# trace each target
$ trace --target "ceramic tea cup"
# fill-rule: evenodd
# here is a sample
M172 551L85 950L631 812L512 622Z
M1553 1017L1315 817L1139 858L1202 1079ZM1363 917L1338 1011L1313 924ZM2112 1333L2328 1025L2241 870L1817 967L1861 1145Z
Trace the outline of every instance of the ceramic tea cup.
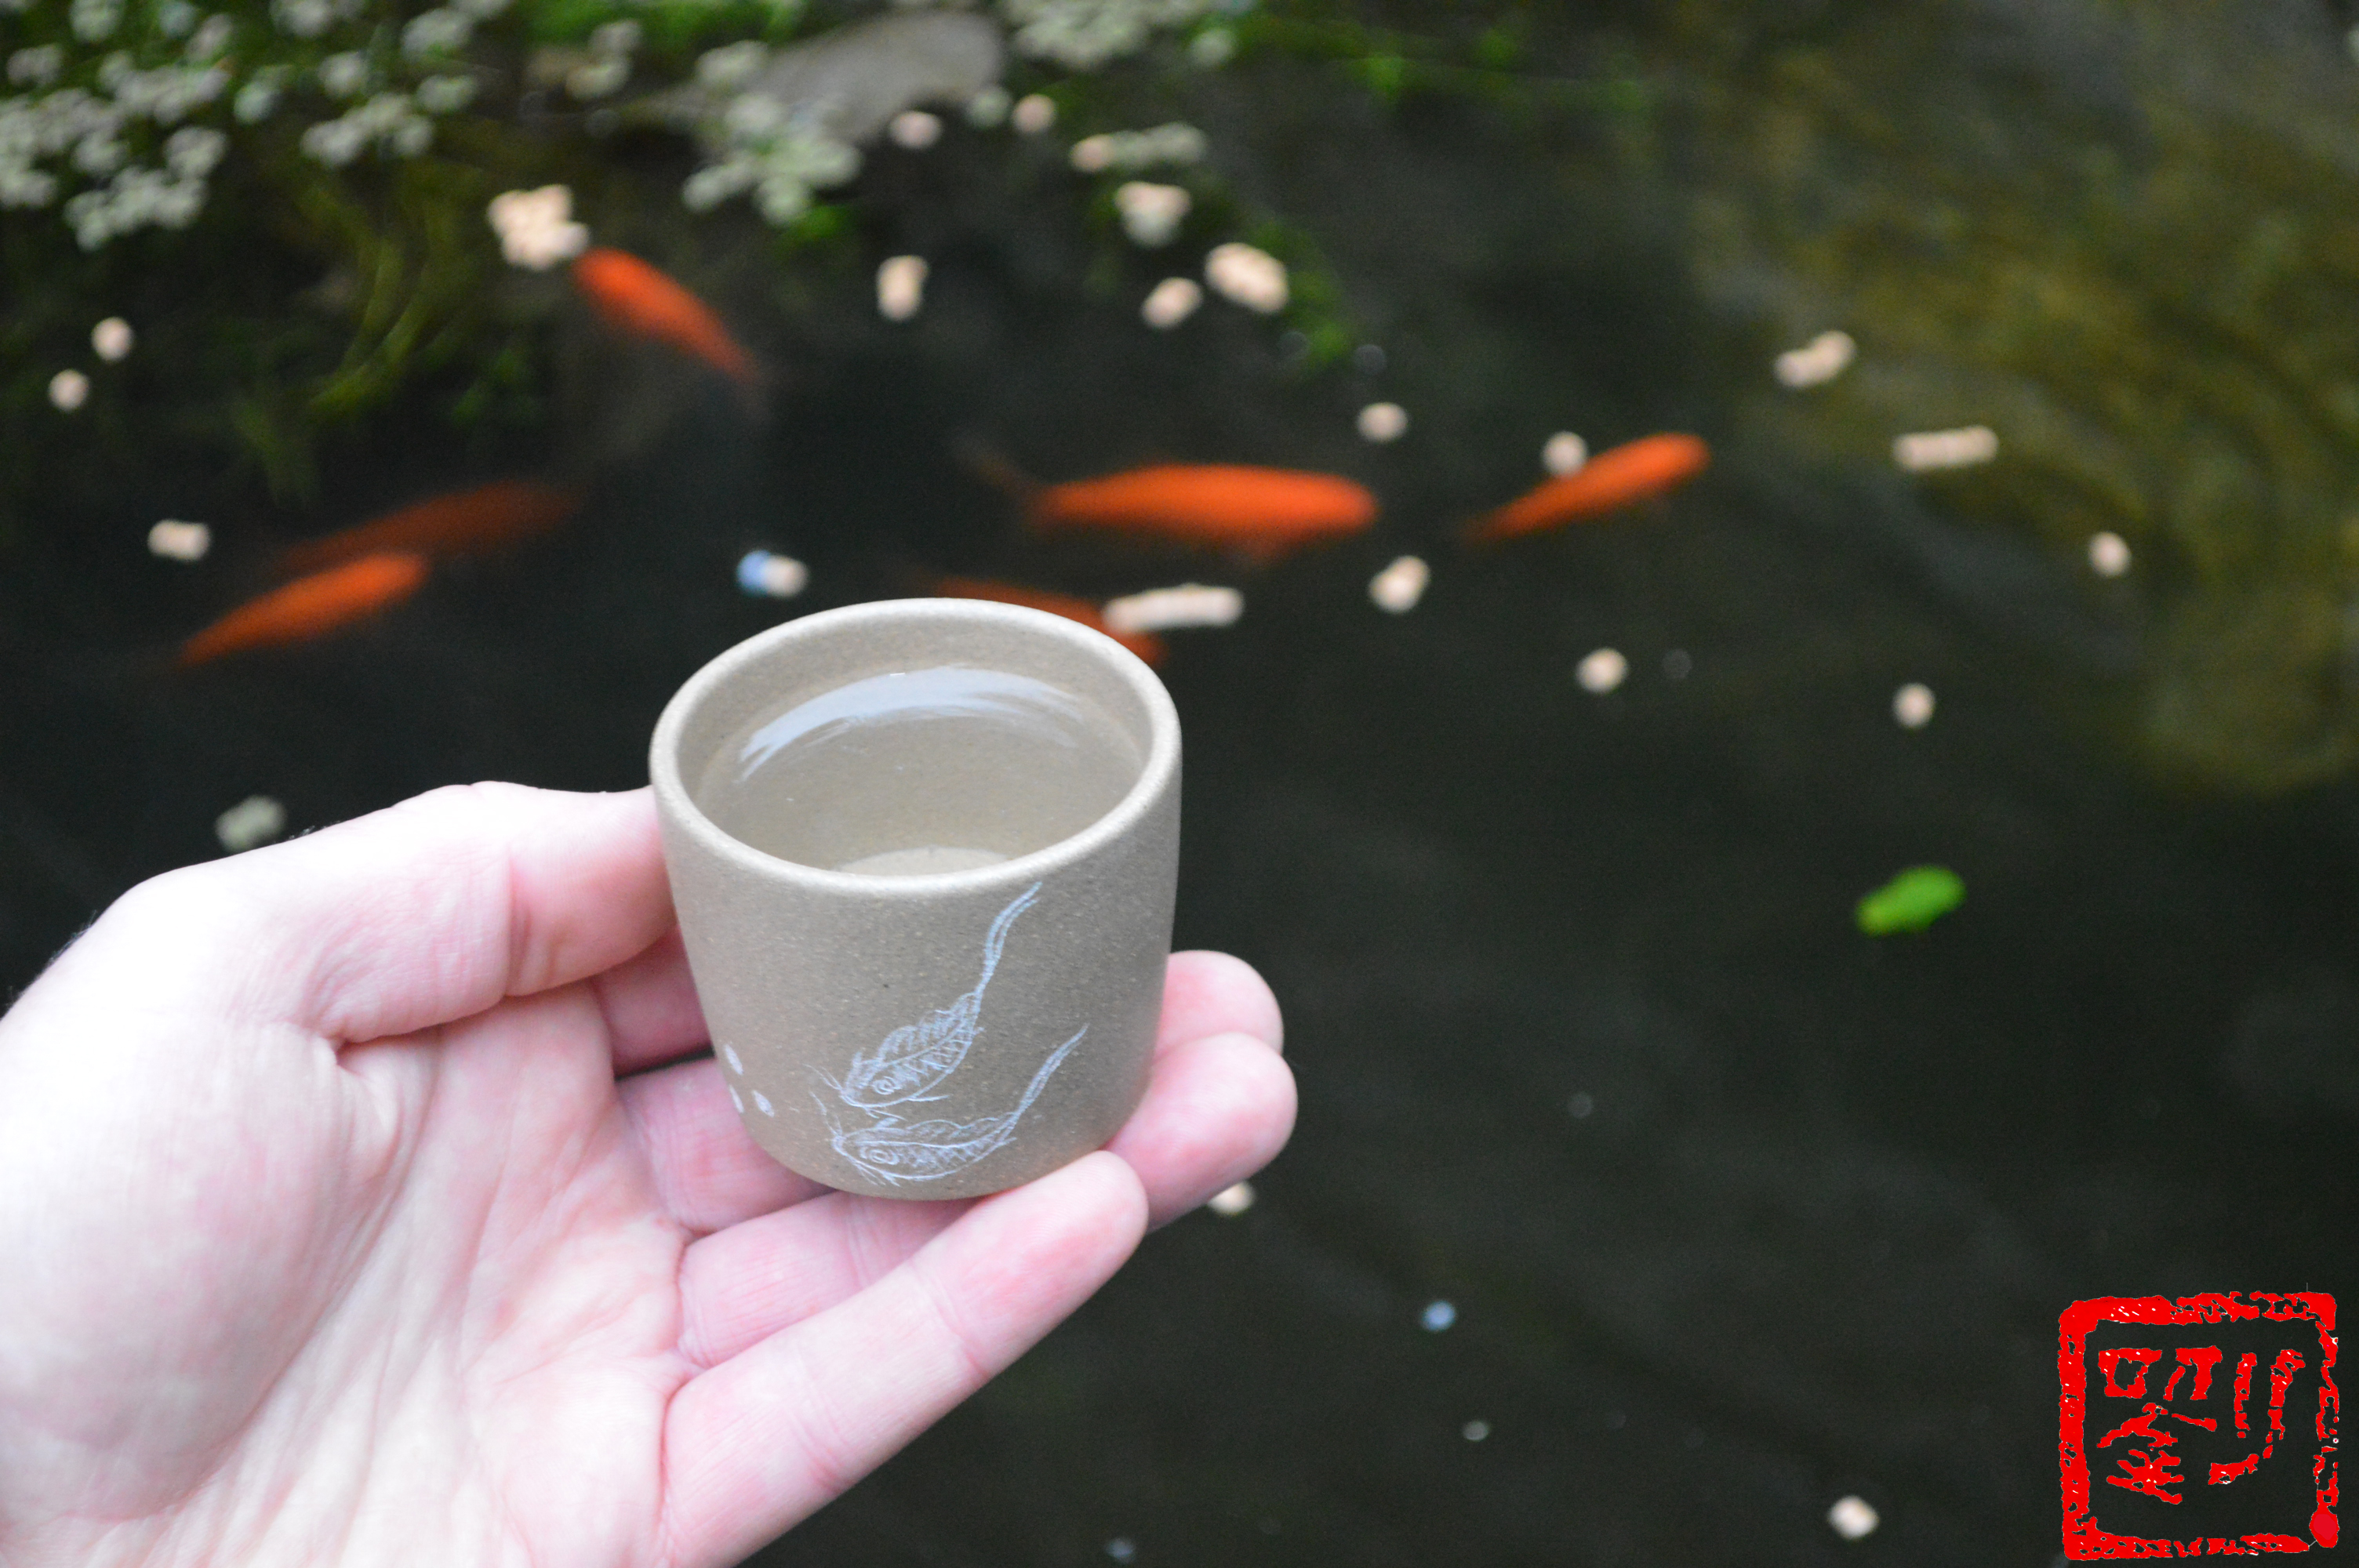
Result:
M834 1187L884 1197L947 1198L995 1192L1037 1177L1103 1144L1142 1098L1160 1008L1178 867L1180 730L1169 696L1145 665L1109 638L1063 619L1013 606L951 599L858 604L788 622L730 649L694 676L668 704L654 734L650 765L672 888L694 980L732 1097L756 1143L787 1166Z

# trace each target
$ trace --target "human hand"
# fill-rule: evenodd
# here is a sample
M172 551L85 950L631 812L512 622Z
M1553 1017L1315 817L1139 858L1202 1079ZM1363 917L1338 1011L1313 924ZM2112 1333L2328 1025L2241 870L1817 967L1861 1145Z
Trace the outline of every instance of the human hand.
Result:
M482 784L440 792L289 843L161 876L127 893L0 1019L0 1559L11 1564L423 1563L694 1565L732 1563L834 1497L1022 1353L1112 1275L1144 1233L1264 1164L1285 1141L1295 1106L1274 1000L1245 964L1212 953L1174 957L1150 1091L1109 1148L1018 1189L973 1202L893 1202L828 1192L771 1162L737 1121L706 1039L672 919L648 795L575 795Z

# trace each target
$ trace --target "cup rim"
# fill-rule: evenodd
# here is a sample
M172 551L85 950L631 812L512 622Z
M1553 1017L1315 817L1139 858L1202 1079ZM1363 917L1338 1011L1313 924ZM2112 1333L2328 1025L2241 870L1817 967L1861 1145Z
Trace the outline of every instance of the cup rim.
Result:
M793 619L736 643L701 666L666 703L650 741L649 778L660 806L703 849L754 872L802 884L815 891L871 896L932 898L945 893L989 891L1004 883L1030 881L1091 856L1135 829L1173 782L1180 764L1180 732L1176 707L1158 677L1143 661L1111 637L1065 618L1027 607L963 599L916 598L862 602ZM1138 778L1113 807L1081 830L1021 857L964 871L903 875L855 872L815 867L757 849L721 829L704 812L680 777L679 740L691 715L718 686L781 645L829 635L841 629L914 620L1000 625L1062 642L1106 666L1136 694L1148 716L1149 742Z

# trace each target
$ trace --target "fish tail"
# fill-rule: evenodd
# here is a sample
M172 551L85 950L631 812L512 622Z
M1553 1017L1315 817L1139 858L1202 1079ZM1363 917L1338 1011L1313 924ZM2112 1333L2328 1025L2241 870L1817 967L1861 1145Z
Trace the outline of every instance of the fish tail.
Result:
M981 978L973 994L979 996L995 972L1008 934L1016 919L1035 903L1042 883L1035 882L1006 907L995 921L988 933Z
M1086 1025L1048 1056L1037 1072L1009 1118L1007 1125L1010 1130L1043 1091L1049 1079L1087 1033Z

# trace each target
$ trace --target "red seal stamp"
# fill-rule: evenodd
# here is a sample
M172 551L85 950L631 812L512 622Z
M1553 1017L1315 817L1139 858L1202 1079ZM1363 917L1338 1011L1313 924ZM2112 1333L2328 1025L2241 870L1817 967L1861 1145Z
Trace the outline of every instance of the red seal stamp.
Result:
M2060 1318L2060 1446L2065 1553L2075 1559L2294 1552L2332 1547L2338 1541L2334 1303L2324 1293L2234 1292L2185 1297L2101 1298L2073 1303Z

